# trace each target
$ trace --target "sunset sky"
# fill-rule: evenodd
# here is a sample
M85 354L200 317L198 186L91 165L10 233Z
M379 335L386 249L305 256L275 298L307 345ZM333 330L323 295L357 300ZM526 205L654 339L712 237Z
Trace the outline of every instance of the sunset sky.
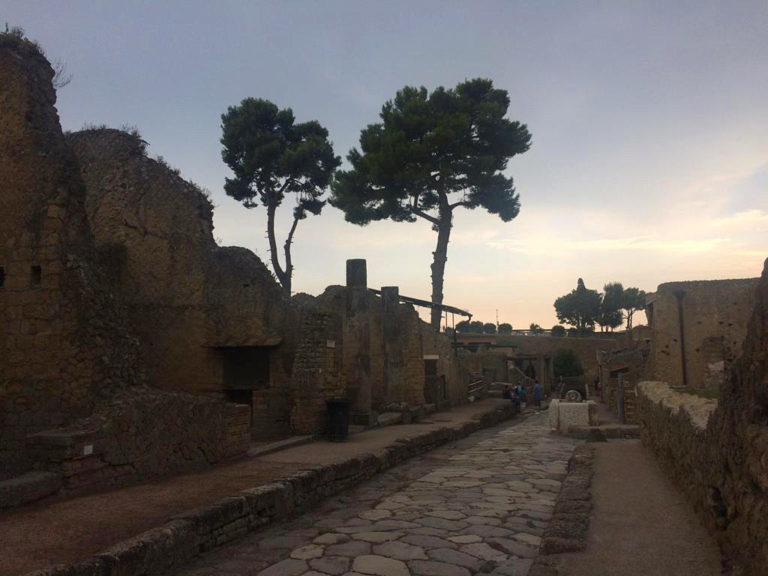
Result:
M50 59L64 62L73 80L59 95L58 108L64 129L77 130L86 123L137 126L153 155L161 155L187 178L211 190L215 206L215 235L221 244L246 246L267 260L264 209L247 210L224 194L223 183L229 173L220 156L220 114L246 97L260 97L293 109L298 121L317 120L328 128L337 154L344 158L366 125L377 121L382 104L405 85L452 86L468 78L486 77L511 94L510 118L527 124L534 140L531 149L508 164L521 199L521 214L509 224L481 211L457 212L448 258L445 303L469 310L480 320L508 322L521 329L534 322L550 328L556 321L552 301L575 287L578 276L592 289L614 280L649 291L665 281L759 276L768 246L768 1L463 2L405 1L145 2L2 0L0 22L22 27L44 47ZM429 266L436 236L427 223L378 222L362 228L346 223L341 212L329 206L322 214L299 224L294 251L294 290L316 294L327 285L343 283L346 258L367 258L370 286L399 285L402 294L429 299Z

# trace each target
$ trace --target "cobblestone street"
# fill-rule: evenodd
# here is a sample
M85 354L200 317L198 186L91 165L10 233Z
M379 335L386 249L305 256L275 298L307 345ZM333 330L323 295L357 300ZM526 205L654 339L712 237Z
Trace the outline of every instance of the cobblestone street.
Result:
M539 413L472 436L405 463L340 496L328 500L314 511L205 554L175 574L182 576L223 575L296 576L348 575L409 576L466 576L479 573L511 576L527 574L552 511L569 458L578 441L549 434L545 413Z

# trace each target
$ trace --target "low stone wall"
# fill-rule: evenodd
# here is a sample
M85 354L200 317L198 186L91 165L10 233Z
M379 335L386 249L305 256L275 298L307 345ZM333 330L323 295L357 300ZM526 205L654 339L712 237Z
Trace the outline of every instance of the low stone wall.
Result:
M320 466L297 473L278 482L243 491L236 495L223 499L212 505L193 510L173 518L163 525L120 543L106 551L76 565L55 567L32 573L28 576L147 576L161 574L188 561L199 554L233 540L269 524L302 513L325 498L340 492L412 457L429 451L441 445L467 436L483 428L492 426L509 418L519 411L511 405L506 404L484 414L481 418L455 427L442 428L411 438L399 441L377 452L330 465Z
M48 471L61 476L61 489L69 495L110 486L122 485L140 479L164 476L212 465L247 452L250 440L250 409L247 405L230 404L210 398L139 388L124 392L99 410L92 416L65 428L46 431L30 436L28 446L36 461Z
M726 461L730 453L737 453L742 450L735 437L729 445L722 445L722 436L717 423L717 401L675 391L664 382L640 382L638 386L638 419L642 426L642 441L653 450L665 471L690 500L700 518L718 540L726 557L735 562L735 574L765 574L768 567L764 563L768 547L764 531L768 524L768 497L758 481L753 483L748 494L739 489L740 496L735 498L733 480L747 470L760 476L760 470L745 459L739 458L742 470L733 470ZM768 459L762 467L768 467Z
M707 447L707 425L711 415L717 407L717 401L698 397L693 395L676 392L663 382L640 382L638 386L638 415L642 428L642 441L652 449L673 481L685 491L705 518L710 528L717 528L719 512L713 507L712 494L716 485L715 478L718 471L711 469L716 465Z

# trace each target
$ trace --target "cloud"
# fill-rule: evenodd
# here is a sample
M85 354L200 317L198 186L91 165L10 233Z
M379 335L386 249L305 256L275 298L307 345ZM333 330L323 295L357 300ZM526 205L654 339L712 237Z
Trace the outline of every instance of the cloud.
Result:
M641 237L611 238L588 240L574 240L555 237L551 238L530 240L505 239L488 242L488 246L495 249L537 255L561 253L565 250L569 252L617 252L640 251L656 251L686 253L708 252L730 242L728 238L714 238L702 240L690 240L670 241L647 236Z

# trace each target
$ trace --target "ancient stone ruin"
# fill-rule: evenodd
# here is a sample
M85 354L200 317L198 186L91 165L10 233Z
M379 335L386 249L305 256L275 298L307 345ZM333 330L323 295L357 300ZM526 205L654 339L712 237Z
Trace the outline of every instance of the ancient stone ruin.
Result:
M385 287L379 294L368 290L365 261L349 260L346 286L331 286L318 298L301 293L288 302L262 261L247 249L218 246L213 237L212 206L203 192L160 161L149 158L140 136L113 129L91 129L64 136L56 112L51 66L32 43L17 39L4 39L0 51L0 177L0 314L4 321L0 336L0 457L5 475L26 478L0 506L22 503L59 490L70 493L211 465L246 452L251 439L324 432L327 398L348 398L355 426L374 426L381 412L423 413L427 406L449 406L467 401L468 355L455 352L448 337L434 332L409 304L401 303L397 287Z
M643 439L654 451L677 484L689 497L703 521L717 535L724 552L738 574L751 575L763 574L768 562L768 545L762 536L768 529L768 262L767 260L760 281L734 281L727 284L712 284L711 298L697 301L709 305L695 316L688 316L684 304L678 308L672 305L673 319L659 320L660 308L654 306L652 326L667 326L677 319L689 318L693 325L690 333L679 324L675 326L691 343L679 348L686 351L714 337L740 355L727 357L718 399L683 393L669 386L676 381L658 381L670 373L663 368L652 376L658 380L642 382L638 389L639 419L643 426ZM712 355L701 346L688 361L688 387L710 385ZM744 305L753 306L748 321L741 321ZM746 339L739 338L737 332L746 329ZM684 303L690 292L681 297L671 296ZM659 338L663 350L667 350L666 341ZM681 368L672 372L678 376L683 372ZM674 354L675 360L681 360L681 354Z

